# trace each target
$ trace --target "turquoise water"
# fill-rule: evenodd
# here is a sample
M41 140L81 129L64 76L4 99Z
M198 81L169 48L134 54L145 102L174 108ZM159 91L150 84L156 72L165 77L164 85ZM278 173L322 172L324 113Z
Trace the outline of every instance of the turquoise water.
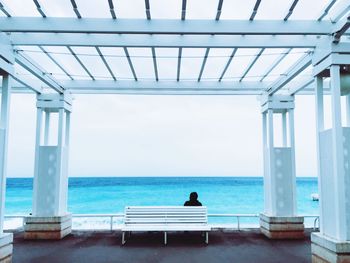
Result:
M69 178L69 185L68 208L71 213L118 213L123 212L125 206L130 205L182 205L188 198L190 192L194 191L198 192L200 201L207 206L209 213L258 213L263 211L263 182L262 178L223 177L154 177L122 178L118 177L110 178L105 178ZM6 203L6 214L27 214L31 212L32 198L32 178L11 178L7 180ZM297 192L298 214L318 214L318 202L312 201L310 195L317 192L317 182L316 178L301 178L297 180Z

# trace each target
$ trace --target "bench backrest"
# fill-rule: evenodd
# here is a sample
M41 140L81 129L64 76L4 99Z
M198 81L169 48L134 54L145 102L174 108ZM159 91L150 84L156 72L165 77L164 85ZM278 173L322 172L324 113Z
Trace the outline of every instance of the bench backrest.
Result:
M146 224L153 225L158 225L171 224L175 225L184 224L188 225L191 224L202 225L206 225L208 221L207 216L207 208L204 206L197 207L173 206L130 206L125 208L125 212L124 223L127 225L142 225Z

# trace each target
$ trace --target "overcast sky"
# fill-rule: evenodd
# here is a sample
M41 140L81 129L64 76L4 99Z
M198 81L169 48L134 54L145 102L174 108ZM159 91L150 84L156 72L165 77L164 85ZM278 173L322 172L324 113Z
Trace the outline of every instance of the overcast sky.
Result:
M260 108L256 96L161 96L119 95L76 95L74 100L71 126L70 169L70 176L262 176L262 141ZM9 177L33 177L36 112L34 95L23 95L14 94L12 99L10 123L9 158L8 173ZM314 96L298 96L296 100L295 122L296 136L296 154L297 176L316 176L316 148L314 110Z

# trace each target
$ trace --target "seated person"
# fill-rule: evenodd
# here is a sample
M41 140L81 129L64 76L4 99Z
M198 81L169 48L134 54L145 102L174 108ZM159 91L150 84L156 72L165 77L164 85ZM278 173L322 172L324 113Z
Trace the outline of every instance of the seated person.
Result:
M200 202L196 199L198 199L198 194L196 192L192 192L190 195L190 200L186 201L184 204L184 206L202 206L201 202Z

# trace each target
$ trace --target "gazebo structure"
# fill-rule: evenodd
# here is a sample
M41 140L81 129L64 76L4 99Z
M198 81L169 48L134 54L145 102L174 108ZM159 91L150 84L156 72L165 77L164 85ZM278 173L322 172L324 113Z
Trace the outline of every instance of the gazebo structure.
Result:
M12 253L12 235L3 233L7 145L10 98L12 92L33 92L37 94L37 126L34 183L33 214L26 219L25 238L60 239L71 232L71 218L67 210L67 177L70 117L72 104L71 94L83 93L94 94L235 95L260 95L263 124L265 209L260 219L262 233L271 238L302 238L304 229L303 220L296 212L294 133L294 97L298 94L314 95L317 103L318 169L320 204L320 232L312 235L312 253L314 262L331 262L350 261L350 95L350 45L349 40L350 0L285 0L281 1L265 0L234 1L228 0L171 0L167 1L153 0L58 1L40 0L0 0L0 71L2 87L0 125L0 175L1 187L0 230L0 261L10 261ZM48 145L50 117L53 113L59 115L57 145ZM274 114L282 114L283 145L277 147L274 143ZM331 95L332 128L325 130L323 94ZM346 107L341 108L341 96L346 96ZM342 113L347 115L347 123L342 123Z

